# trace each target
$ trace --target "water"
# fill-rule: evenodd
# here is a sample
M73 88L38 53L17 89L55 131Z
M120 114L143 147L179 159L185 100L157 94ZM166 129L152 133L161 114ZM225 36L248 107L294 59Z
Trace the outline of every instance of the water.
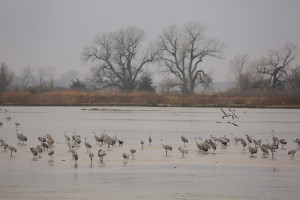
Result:
M300 136L300 109L236 109L236 113L241 117L234 122L240 126L238 128L221 119L222 115L220 108L163 108L141 107L98 107L99 110L81 109L84 107L2 107L0 114L0 121L4 122L0 130L0 138L17 148L18 152L11 157L10 152L1 150L0 155L0 199L140 199L284 199L299 199L300 167L300 152L296 153L294 161L287 155L287 151L298 147L292 140ZM272 142L272 129L277 137L286 139L288 143L285 150L278 149L275 155L275 159L263 158L260 150L254 158L249 157L249 150L242 150L241 145L236 145L232 140L226 149L221 149L221 145L217 146L216 153L199 154L196 147L194 137L208 138L212 135L220 137L225 135L230 138L237 137L245 138L245 134L262 139L264 143ZM78 150L79 158L77 166L65 143L64 134L72 136L73 131L80 135L83 141L85 137L93 146L92 151L95 155L92 166L84 143ZM96 154L100 146L95 144L93 131L99 136L103 131L112 135L116 135L125 141L123 147L113 146L109 152L106 146L101 147L108 153L102 164ZM49 159L47 152L43 152L40 158L33 159L29 147L39 145L37 137L51 134L55 141L54 153L54 160ZM186 157L182 157L177 147L184 146L179 136L185 135L189 140L186 149L190 150ZM22 124L17 130L27 136L28 140L25 145L17 143L15 122ZM129 148L137 148L134 158L129 159L128 163L123 163L122 152L129 152ZM161 144L161 138L165 144L173 145L173 151L166 156ZM153 139L152 145L148 146L148 138L150 134ZM140 146L141 139L145 141L144 149ZM5 121L8 116L12 117L12 121Z

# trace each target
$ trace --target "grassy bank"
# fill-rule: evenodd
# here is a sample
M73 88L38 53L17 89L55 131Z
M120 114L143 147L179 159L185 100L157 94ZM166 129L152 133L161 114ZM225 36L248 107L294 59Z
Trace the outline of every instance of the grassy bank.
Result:
M58 91L56 92L50 92L37 94L33 94L28 92L8 92L0 95L0 105L5 106L15 105L26 106L105 106L161 106L184 107L215 107L220 106L225 107L229 106L238 107L268 107L291 108L300 108L300 96L230 96L217 94L213 95L193 95L185 96L176 94L153 94L137 92L128 93L106 92L92 92L70 91Z

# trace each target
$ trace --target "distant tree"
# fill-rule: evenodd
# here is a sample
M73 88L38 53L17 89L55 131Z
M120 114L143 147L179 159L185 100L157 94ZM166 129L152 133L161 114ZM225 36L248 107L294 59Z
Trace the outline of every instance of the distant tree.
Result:
M20 76L18 76L18 80L21 88L23 90L27 89L28 87L33 85L33 82L32 82L34 78L33 75L34 77L34 69L32 68L33 67L27 66L22 69L21 68Z
M85 84L78 79L74 80L73 79L71 86L70 84L70 89L77 90L84 90L86 88Z
M215 58L221 58L225 47L225 45L219 42L217 39L205 37L205 26L201 22L197 23L187 23L183 28L179 28L173 25L165 29L159 37L158 46L161 51L160 54L160 59L162 64L163 72L167 73L168 78L168 86L174 88L180 88L183 94L193 94L195 87L200 84L204 84L205 88L212 79L204 70L200 68L200 64L205 59L210 57Z
M54 66L49 66L46 70L46 76L48 80L49 86L48 86L50 90L53 90L54 86L55 79L56 69Z
M91 45L85 48L82 53L82 60L86 62L90 62L97 66L93 68L92 72L96 73L90 78L97 78L96 83L101 84L100 88L111 87L116 88L122 91L130 91L136 89L138 83L141 78L142 71L146 64L151 63L157 60L157 53L150 45L144 49L142 48L145 37L144 31L136 27L128 27L115 32L100 35L96 37Z
M138 85L138 90L142 91L151 92L155 92L155 87L153 85L151 77L150 77L146 75L147 76L143 76L141 79L140 83Z
M0 67L0 94L1 94L6 91L8 87L12 81L14 76L13 73L8 70L8 67L6 63L5 62L1 62Z
M235 56L235 58L229 61L229 65L232 76L233 74L233 79L237 88L244 90L251 88L253 85L253 76L252 78L253 73L252 73L250 64L249 63L249 56L246 54L242 55L239 55Z
M292 72L297 69L298 66L293 66L293 62L296 56L296 54L297 46L293 44L286 44L284 48L282 50L278 51L279 50L275 51L274 50L270 51L268 56L262 58L260 64L257 68L257 71L263 75L265 79L267 79L270 87L273 88L284 88L292 78L293 73Z

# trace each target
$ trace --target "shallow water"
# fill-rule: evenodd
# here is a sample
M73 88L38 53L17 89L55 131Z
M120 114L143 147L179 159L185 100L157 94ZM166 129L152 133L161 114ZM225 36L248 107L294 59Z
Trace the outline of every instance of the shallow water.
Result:
M296 153L294 161L287 155L287 151L298 147L292 140L300 136L300 109L235 109L240 118L235 120L239 127L234 126L221 119L222 114L219 108L163 108L141 107L98 107L100 110L91 110L88 106L85 111L80 107L2 107L0 114L0 121L4 122L0 130L0 137L17 148L18 152L11 157L10 152L1 150L0 155L0 199L137 199L291 199L299 199L300 169L300 153ZM205 154L197 152L194 137L208 138L212 135L220 137L225 135L231 139L235 136L245 138L245 133L256 138L262 138L264 143L272 143L272 134L271 130L275 130L275 135L288 141L287 149L278 149L275 155L275 159L263 158L260 150L252 159L247 150L231 141L229 146L223 150L219 144L215 153L211 151ZM92 151L95 155L92 166L84 143L78 150L79 158L77 166L65 143L64 134L72 136L73 131L80 135L83 141L85 137L93 146ZM95 144L93 132L99 135L104 131L111 135L121 137L125 142L122 147L114 146L109 152L106 146L101 147L108 153L102 164L96 154L100 146ZM49 159L47 152L43 152L40 158L33 158L29 147L40 144L36 137L51 134L55 141L54 153L54 160ZM17 143L15 122L20 122L21 126L17 130L27 136L28 140L25 145ZM182 157L177 147L184 146L179 136L185 135L189 140L186 149L190 150L186 157ZM129 148L137 148L134 158L129 159L128 163L123 163L122 152L129 152ZM173 145L173 151L166 156L161 144L161 138L165 144ZM152 146L148 145L147 137L151 134L153 139ZM141 147L140 140L145 140L144 150ZM5 121L8 116L12 117L12 121Z

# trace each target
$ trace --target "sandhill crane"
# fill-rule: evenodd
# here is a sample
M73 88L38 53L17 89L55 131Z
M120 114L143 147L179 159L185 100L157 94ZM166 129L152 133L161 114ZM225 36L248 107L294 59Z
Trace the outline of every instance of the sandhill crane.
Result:
M144 141L142 139L141 142L140 142L142 146L142 150L143 149Z
M213 153L215 153L216 148L217 148L214 142L211 141L213 140L209 140L208 143L213 150Z
M43 149L42 151L42 146L41 145L37 145L36 150L38 153L42 153Z
M0 127L4 126L3 125L3 122L0 122Z
M284 145L288 144L287 143L285 139L280 139L279 141L282 145L282 149L284 149Z
M20 127L20 123L19 122L15 122L16 128Z
M128 162L129 156L127 153L123 153L123 162Z
M210 135L212 140L213 140L216 145L216 142L220 141L217 139L219 138L213 137L215 136Z
M275 132L276 131L272 130L273 138L272 136L273 142L272 146L273 145L276 149L278 149L279 141L278 136L277 138L274 134Z
M117 140L119 144L119 146L122 146L124 142L125 141L119 138L117 138Z
M182 153L182 157L184 157L185 154L188 154L188 150L183 149L181 146L177 149Z
M52 148L52 147L54 143L54 141L52 137L47 137L47 140L48 148Z
M91 152L90 151L89 156L91 160L91 166L92 164L92 160L94 156L95 155Z
M103 162L103 158L106 154L106 152L100 148L99 152L98 150L98 155L101 161L102 162Z
M188 139L184 136L181 136L181 140L182 140L184 144L184 148L185 147L185 143L188 143Z
M100 137L98 137L95 133L96 132L93 132L94 134L94 138L96 142L97 143L95 144L100 143Z
M75 162L77 166L78 155L76 151L73 153L72 154L72 155L75 161Z
M92 148L92 145L90 143L86 142L86 137L85 140L85 145L87 149L87 151L90 151L90 148Z
M52 150L48 152L48 156L49 154L51 160L51 158L54 159L53 154L54 156L54 149L52 149Z
M15 152L16 154L17 150L15 147L14 147L10 145L7 146L7 148L11 151L11 155L12 157L12 152Z
M269 153L268 149L263 145L260 147L262 152L263 152L263 157L264 159L266 154L267 156Z
M250 145L253 141L253 140L249 135L245 134L247 138L248 144L250 147L249 143Z
M229 121L226 123L231 124L234 126L239 127L239 125L233 122Z
M33 147L30 147L30 149L33 155L33 158L37 156L38 154L37 150Z
M172 151L172 146L165 144L163 144L163 140L161 138L162 145L166 152L166 157L167 155L167 151L169 151L167 150Z
M228 141L223 137L219 139L219 140L222 145L223 150L227 145Z
M297 142L297 149L299 149L300 147L300 139L299 138L295 138L297 139L293 140L296 144Z
M148 138L149 144L149 146L151 146L152 140L151 134Z
M235 144L239 144L238 143L241 139L242 138L234 137L233 139L235 142Z
M244 149L247 145L247 142L242 138L241 137L240 141L242 145L243 149L244 151Z
M291 155L291 159L294 159L294 156L297 151L297 149L292 150L288 151L288 155Z
M38 137L38 140L41 142L46 142L46 137Z
M41 146L43 147L43 150L44 152L46 147L48 151L48 144L44 142L41 142Z
M131 147L130 152L132 156L133 158L135 153L136 153L136 149L132 148Z
M255 144L255 147L259 145L259 141L255 139L253 139L253 143Z
M257 153L257 147L250 147L249 145L248 150L249 148L249 152L251 155L252 158L253 156L253 154Z

